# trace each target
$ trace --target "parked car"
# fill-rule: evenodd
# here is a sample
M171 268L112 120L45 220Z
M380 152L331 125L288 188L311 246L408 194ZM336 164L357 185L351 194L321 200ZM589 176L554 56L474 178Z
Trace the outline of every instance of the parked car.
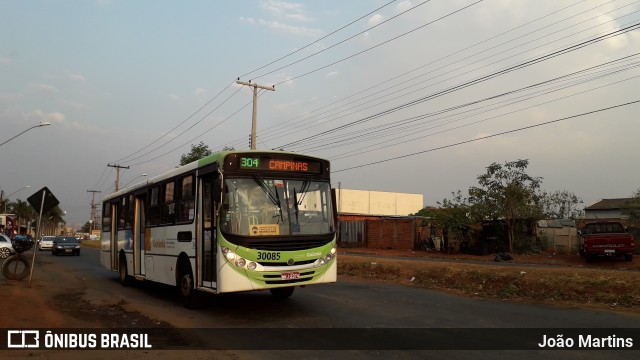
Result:
M626 261L632 261L635 247L634 236L626 231L624 227L620 222L604 221L587 223L580 231L580 245L579 252L588 262L592 261L595 256L624 256Z
M53 242L56 237L54 236L43 236L39 241L38 245L38 249L41 250L48 250L52 249L53 245Z
M57 236L53 241L52 254L55 255L63 254L80 255L80 245L76 237L70 236Z
M0 234L0 259L5 259L11 255L16 253L14 249L13 248L10 238L4 234Z

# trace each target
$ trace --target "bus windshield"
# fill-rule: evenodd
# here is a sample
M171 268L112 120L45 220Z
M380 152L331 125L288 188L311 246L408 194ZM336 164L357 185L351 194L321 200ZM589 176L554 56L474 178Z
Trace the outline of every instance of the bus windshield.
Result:
M330 186L328 182L315 181L310 179L276 179L272 178L264 179L255 175L251 178L234 178L225 180L225 189L221 213L221 231L230 234L244 236L290 236L328 234L334 231L333 209L331 205Z

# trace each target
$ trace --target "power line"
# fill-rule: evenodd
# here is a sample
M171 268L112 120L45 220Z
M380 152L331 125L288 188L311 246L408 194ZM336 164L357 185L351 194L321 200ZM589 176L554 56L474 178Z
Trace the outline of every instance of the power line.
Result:
M138 156L125 161L127 163L137 160L165 146L174 140L187 132L200 123L215 111L217 110L240 91L242 87L240 87L223 101L220 105L209 112L196 122L172 139L159 146L144 153ZM195 137L192 141L196 139L205 133L211 130L212 128ZM217 126L223 122L221 122L216 125Z
M381 143L378 134L385 133L388 135L394 135L388 131L398 128L404 127L406 132L415 134L417 128L414 124L415 122L430 118L467 107L529 90L562 81L571 81L575 82L568 85L564 85L551 91L545 91L542 95L557 91L573 86L577 83L582 83L593 80L638 67L638 62L618 66L610 70L600 70L595 76L584 74L607 66L611 66L621 62L626 62L632 60L637 57L640 53L635 54L584 69L548 80L537 83L499 94L465 103L429 113L416 116L386 124L379 125L366 129L358 130L342 135L337 136L332 139L324 138L305 143L307 147L297 150L302 151L306 151L328 147L333 148L341 143L348 143L352 146L355 142L362 142L366 141L366 136L376 136L375 140L377 145ZM535 95L513 102L509 105L527 100L541 95ZM592 77L585 80L572 80L572 78L580 76L583 77L590 76ZM479 108L464 111L462 113L472 111L494 105L485 105ZM319 143L319 145L314 145L314 143ZM429 121L432 122L439 119Z
M338 100L287 120L263 130L261 135L264 136L273 133L278 129L286 126L289 134L291 130L291 121L313 113L344 101L348 99L373 89L377 89L381 86L395 80L412 73L418 70L448 58L499 37L514 31L525 26L543 19L572 7L582 2L582 0L579 1L520 25L476 43L472 45L449 54L413 69L364 89ZM298 121L294 123L305 123L301 126L305 129L308 129L307 121L312 118L328 113L336 109L335 108ZM351 102L340 106L337 108L348 106L366 98L385 91L402 84L397 84L391 87L381 90L357 100ZM602 4L575 15L573 17L594 9L604 5ZM424 75L422 74L407 81L412 81ZM500 44L503 45L515 40L511 40ZM285 136L281 135L272 139ZM546 28L552 25L548 25L542 28ZM241 138L235 141L243 141ZM565 21L570 18L560 20ZM455 63L462 61L458 60Z
M273 85L279 85L311 74L321 70L345 61L365 53L386 44L396 40L425 27L455 14L473 6L485 0L478 0L478 1L459 9L441 17L422 25L404 33L382 42L378 44L339 60L329 64L308 72L287 79Z
M271 74L284 69L293 65L301 62L337 46L355 38L373 29L397 18L398 17L403 15L408 12L412 11L421 6L432 0L427 0L406 10L388 19L366 29L358 33L340 41L339 42L327 47L312 54L295 61L276 69L256 77L254 78L260 78ZM285 81L280 83L283 83L291 80Z
M614 84L610 84L602 86L578 93L529 106L508 112L464 124L425 135L407 139L406 135L386 140L387 141L379 141L375 144L375 148L372 146L368 146L347 152L343 152L337 157L329 157L332 161L338 159L342 159L353 156L363 154L369 154L373 151L376 151L418 140L428 137L441 134L476 124L508 115L511 115L524 110L531 109L537 106L554 102L584 93L606 87ZM445 123L434 125L424 130L417 131L413 131L412 135L446 125L463 119L457 119ZM392 142L399 139L403 140L389 145L379 146L382 144ZM640 75L617 82L627 81L631 79L637 79ZM464 118L480 115L477 113ZM490 109L483 112L487 112L495 109ZM550 91L544 94L552 93ZM530 98L524 99L529 100ZM507 105L512 105L512 103Z
M328 157L331 160L341 159L366 153L369 154L373 151L376 151L406 143L413 141L420 140L432 136L459 129L465 127L512 114L546 104L566 99L567 98L603 88L626 81L639 78L640 75L633 77L577 93L572 94L567 96L536 104L508 112L475 121L425 135L408 139L404 136L401 138L404 140L389 145L379 146L384 143L388 143L400 138L390 139L382 142L378 141L375 148L372 149L372 146L368 146L359 149L344 153L337 157ZM480 113L472 114L459 119L449 121L445 123L434 125L424 130L417 131L413 131L412 134L429 130L458 121L484 113L495 110L496 109L490 109ZM546 92L543 95L551 93L558 90ZM513 102L504 106L512 105L518 102ZM522 100L525 101L531 99L531 97Z
M579 43L520 63L471 80L448 88L385 110L377 113L331 129L279 146L283 148L289 147L307 140L328 134L369 121L392 113L421 103L453 92L488 80L505 74L514 71L519 70L549 59L569 53L598 42L636 29L640 27L640 23L636 23L626 27Z
M129 159L139 153L161 140L188 121L217 98L233 84L233 81L206 103L170 130L155 140L138 150L122 158L115 161L116 162L123 162L128 158L127 163L138 159L164 146L177 138L195 126L195 124L175 137L163 144L139 156L132 159ZM311 43L276 60L251 71L243 75L243 77L254 72L264 68L270 65L294 54L338 32L359 21L377 11L395 2L397 0L393 0L360 17L346 25ZM210 115L213 111L206 115Z
M233 113L213 126L198 135L190 140L164 153L147 160L139 162L130 166L135 166L143 164L157 159L167 155L186 145L195 140L214 129L225 122L245 108L250 104L252 104L252 101L250 101Z
M115 161L116 162L121 162L130 157L135 155L140 152L146 149L155 143L159 141L175 130L186 122L194 116L212 102L225 91L233 84L233 82L228 85L211 99L182 121L177 125L167 132L158 138L142 148L134 152L133 153ZM182 133L161 146L163 146L172 141L176 138L184 133ZM144 156L150 152L147 152L141 156ZM188 130L192 128L195 124L187 129ZM156 148L150 151L158 150ZM132 159L131 161L136 159Z
M346 171L373 165L409 157L417 155L444 149L465 144L504 135L551 124L575 118L609 110L638 103L640 103L640 100L634 101L595 110L567 117L549 121L524 127L519 128L498 133L451 144L409 154L394 157L382 160L360 165L332 171L334 173Z
M352 25L370 15L397 1L398 0L393 0L389 2L374 10L343 26L320 38L304 46L277 59L255 69L240 76L240 78L246 77L252 73L262 69L280 61L309 47ZM259 76L255 78L262 77Z

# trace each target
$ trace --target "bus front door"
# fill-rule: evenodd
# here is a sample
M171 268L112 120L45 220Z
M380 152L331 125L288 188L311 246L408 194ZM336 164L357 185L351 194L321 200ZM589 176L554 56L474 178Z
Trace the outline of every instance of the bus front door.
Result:
M133 235L134 239L133 247L134 257L134 275L145 275L145 268L144 257L146 248L145 239L146 222L145 217L145 196L138 196L135 200L135 214Z
M115 271L119 270L118 255L118 218L119 214L117 211L118 208L115 202L110 204L111 207L110 244L111 270Z
M199 271L201 282L199 285L213 289L217 289L216 268L216 259L217 239L215 218L213 189L217 172L213 172L200 177L199 192L200 219L198 225L200 243L198 247Z

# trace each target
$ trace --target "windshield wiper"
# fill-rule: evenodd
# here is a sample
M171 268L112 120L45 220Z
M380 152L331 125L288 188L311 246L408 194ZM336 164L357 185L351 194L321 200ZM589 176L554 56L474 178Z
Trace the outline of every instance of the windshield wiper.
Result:
M301 196L300 200L298 201L296 196L296 201L297 205L301 205L311 184L311 180L309 179L305 179L302 184L300 192ZM294 187L294 191L295 193L295 189Z
M301 187L300 192L301 196L299 200L298 199L298 194L295 188L295 186L293 190L294 194L294 204L296 223L299 223L299 205L302 205L302 203L306 195L307 191L310 186L311 180L309 179L305 179Z
M279 214L280 220L284 222L284 218L283 218L281 202L277 190L275 190L275 195L260 176L256 174L255 176L254 174L254 180L267 195L271 202L278 207Z

